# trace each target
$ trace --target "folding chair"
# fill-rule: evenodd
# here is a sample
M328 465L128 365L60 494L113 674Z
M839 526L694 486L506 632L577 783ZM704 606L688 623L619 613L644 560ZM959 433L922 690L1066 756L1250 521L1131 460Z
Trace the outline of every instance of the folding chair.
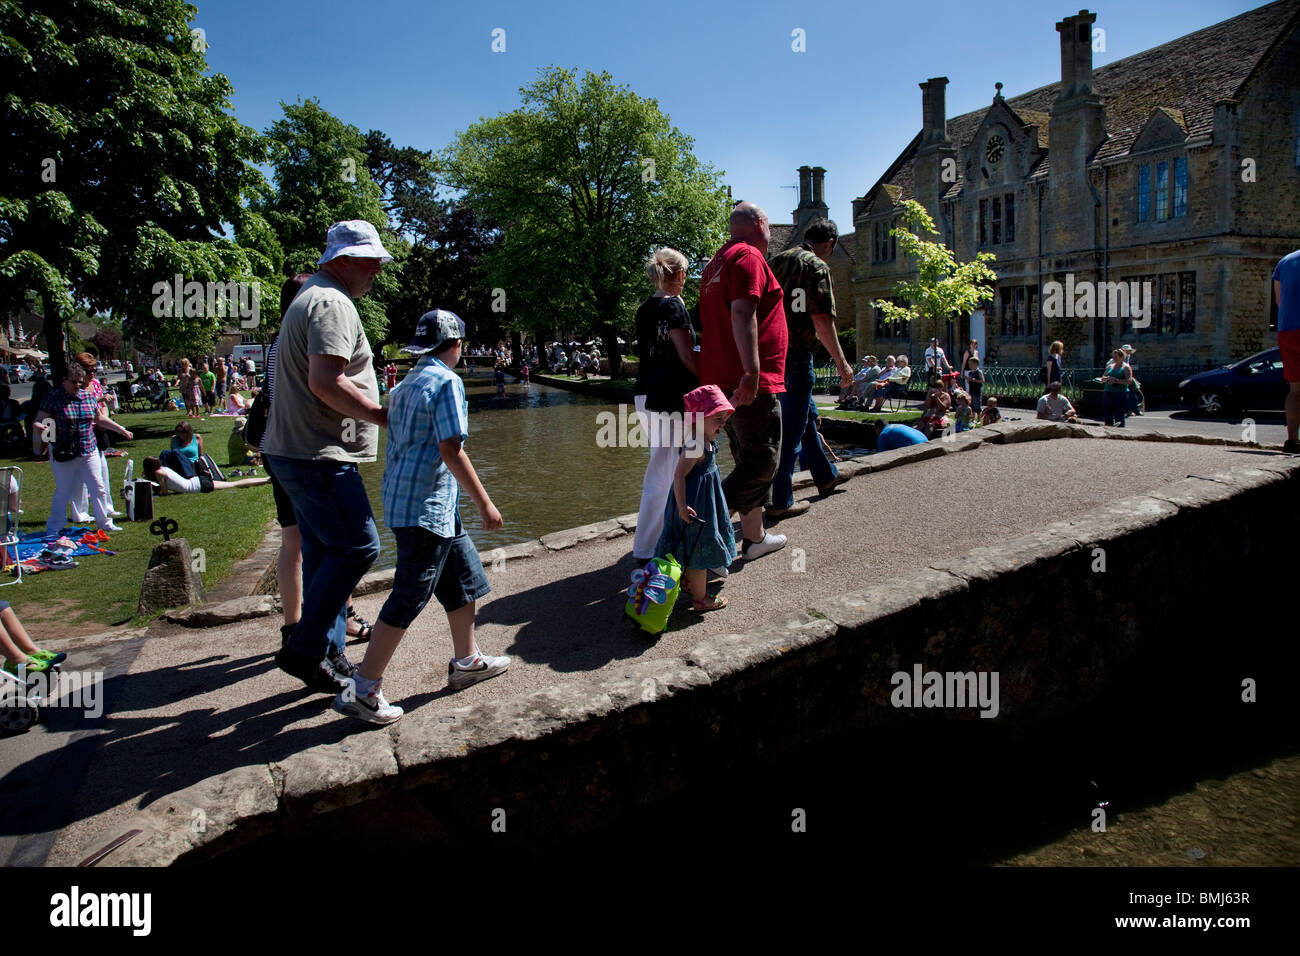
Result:
M23 472L19 466L2 466L0 470L0 491L5 497L5 515L3 535L0 539L0 550L3 554L3 564L6 569L10 566L10 548L12 548L13 566L17 567L15 580L0 582L0 587L22 583L22 566L19 560L17 546L21 539L18 517L21 513ZM16 501L10 500L16 497Z

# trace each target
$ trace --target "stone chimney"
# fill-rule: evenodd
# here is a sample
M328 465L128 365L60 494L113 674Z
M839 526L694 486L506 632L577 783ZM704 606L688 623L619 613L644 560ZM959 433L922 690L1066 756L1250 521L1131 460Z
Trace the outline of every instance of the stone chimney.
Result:
M812 177L813 175L811 167L805 165L798 168L799 180L799 199L798 208L804 208L812 204Z
M919 84L922 91L923 126L913 168L916 198L926 209L943 232L946 221L940 209L941 196L956 182L957 152L946 132L945 88L949 81L947 77L936 77Z
M950 144L946 131L946 103L945 88L949 81L947 77L936 77L919 84L923 94L923 122L921 147Z
M825 169L819 166L812 169L812 205L819 207L824 210L827 208L824 198L824 181Z
M1096 21L1096 14L1081 10L1078 14L1057 23L1056 28L1060 35L1061 69L1061 88L1056 102L1063 103L1079 97L1092 95L1092 50L1091 25Z
M1065 253L1092 249L1098 246L1099 222L1095 196L1088 179L1088 163L1107 136L1105 129L1105 112L1093 87L1092 54L1092 27L1097 15L1082 9L1078 14L1064 19L1055 25L1060 37L1062 73L1059 94L1050 112L1048 141L1050 161L1047 202L1048 212L1047 221L1053 224L1045 238L1046 252Z

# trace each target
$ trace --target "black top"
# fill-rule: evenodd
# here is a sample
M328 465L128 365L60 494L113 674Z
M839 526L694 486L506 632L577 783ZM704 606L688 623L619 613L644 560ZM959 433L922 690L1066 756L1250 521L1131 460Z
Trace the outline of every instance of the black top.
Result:
M699 386L698 380L681 361L670 335L672 329L684 329L688 332L692 348L697 340L686 309L679 296L650 296L639 308L635 318L639 361L635 393L646 395L646 409L654 411L684 413L683 395Z

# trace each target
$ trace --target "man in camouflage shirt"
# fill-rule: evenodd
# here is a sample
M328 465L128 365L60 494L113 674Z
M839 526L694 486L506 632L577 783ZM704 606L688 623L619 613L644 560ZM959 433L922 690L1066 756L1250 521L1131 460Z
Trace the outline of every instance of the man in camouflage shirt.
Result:
M831 273L827 263L838 237L837 225L828 219L816 219L808 226L801 246L791 248L771 258L770 265L782 287L788 330L788 347L785 369L785 392L780 395L783 430L780 459L772 487L772 505L766 515L774 520L803 513L809 509L808 501L793 501L792 479L797 458L808 468L822 496L844 481L823 452L816 431L815 417L810 412L814 379L813 352L819 340L833 358L841 377L841 389L851 386L854 374L842 351L835 324L836 313Z

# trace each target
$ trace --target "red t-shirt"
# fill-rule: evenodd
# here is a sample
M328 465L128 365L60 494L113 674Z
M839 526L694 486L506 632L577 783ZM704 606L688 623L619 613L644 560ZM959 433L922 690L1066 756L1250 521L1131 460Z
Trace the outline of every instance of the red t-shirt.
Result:
M716 253L702 274L699 305L702 336L700 359L700 384L714 384L729 393L737 387L744 372L736 346L731 320L731 302L736 299L754 297L758 299L756 311L759 361L759 391L774 394L784 393L784 375L788 338L782 289L769 265L756 247L741 240L731 240Z

